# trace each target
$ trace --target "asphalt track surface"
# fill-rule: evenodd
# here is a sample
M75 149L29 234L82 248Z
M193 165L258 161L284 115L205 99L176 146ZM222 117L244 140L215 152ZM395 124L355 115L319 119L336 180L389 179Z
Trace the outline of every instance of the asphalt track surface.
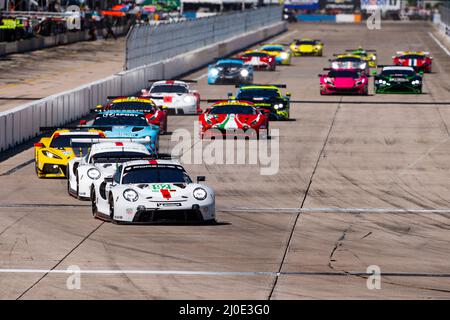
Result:
M343 298L408 299L450 298L450 211L449 206L450 182L450 80L450 58L429 34L433 29L427 24L382 23L382 30L367 30L364 25L296 24L280 38L282 42L303 36L322 39L325 44L325 56L321 58L294 58L292 66L281 67L275 72L257 72L255 83L286 83L293 99L307 101L291 106L291 122L271 122L272 129L279 129L279 171L274 175L260 175L260 166L249 164L233 165L207 164L185 165L192 177L206 174L208 184L215 189L219 224L207 226L121 226L93 219L88 202L80 202L66 195L66 180L38 180L34 173L32 148L27 149L0 163L0 299L82 299L157 299L161 298L190 299L311 299ZM410 49L431 51L434 58L434 72L425 76L424 95L373 95L366 97L345 96L323 97L319 95L318 76L332 54L358 45L378 50L379 63L388 64L395 51ZM197 86L204 99L223 97L235 88L228 86L207 86L203 68L188 77L201 79ZM183 127L192 132L196 117L181 116L169 118L169 132ZM81 268L81 289L69 290L66 285L68 267L73 265ZM382 273L380 290L367 289L368 268L377 265ZM170 151L174 144L169 135L161 137L162 150Z

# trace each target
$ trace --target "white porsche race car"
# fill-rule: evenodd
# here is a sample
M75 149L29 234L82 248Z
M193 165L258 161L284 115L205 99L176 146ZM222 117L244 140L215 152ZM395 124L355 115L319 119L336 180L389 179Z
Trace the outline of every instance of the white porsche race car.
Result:
M170 160L138 160L121 164L112 178L99 179L95 181L91 189L92 212L95 217L118 223L159 223L163 222L170 223L215 223L215 195L213 190L207 186L198 183L204 181L205 177L197 177L197 184L193 182L178 161Z
M191 90L187 81L173 80L154 81L150 89L141 89L141 97L151 98L157 106L163 106L167 107L168 114L200 114L202 111L200 107L200 94L195 90ZM192 83L196 81L188 81Z
M67 180L67 188L69 194L81 200L90 200L90 190L94 181L108 177L112 177L120 163L140 159L150 159L152 156L149 151L144 145L149 139L72 139L72 148L77 149L77 145L84 145L91 144L90 150L83 156L75 158L69 161L66 174Z

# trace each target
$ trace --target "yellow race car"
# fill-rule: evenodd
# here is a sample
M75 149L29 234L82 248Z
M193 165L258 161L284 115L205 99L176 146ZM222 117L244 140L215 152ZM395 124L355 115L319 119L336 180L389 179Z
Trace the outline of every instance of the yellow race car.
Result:
M290 45L290 49L292 52L294 56L322 56L323 54L323 50L324 44L319 40L315 40L307 38L303 38L301 39L297 39L293 41Z
M35 150L35 169L36 173L39 178L52 178L65 177L68 162L76 156L76 152L72 148L71 143L71 139L98 138L104 138L105 136L102 131L97 130L81 131L73 131L66 129L58 129L49 137L44 137L38 142L34 144ZM77 152L77 156L81 156L83 155Z
M291 56L292 54L290 50L285 48L282 44L264 44L261 48L261 50L267 52L271 55L274 56L277 64L285 65L289 65L291 62Z
M376 50L366 50L359 46L359 48L355 49L348 49L345 51L351 54L361 56L361 58L365 60L371 68L376 68L377 66L377 55Z

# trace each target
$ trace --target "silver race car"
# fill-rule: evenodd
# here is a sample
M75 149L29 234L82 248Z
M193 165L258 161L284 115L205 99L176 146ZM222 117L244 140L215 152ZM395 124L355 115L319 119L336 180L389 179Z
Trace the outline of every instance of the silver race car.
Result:
M81 200L89 200L91 187L94 181L108 177L112 177L120 163L133 160L142 159L150 159L151 155L147 148L143 145L149 140L147 139L72 139L71 143L73 150L78 150L80 146L86 147L86 145L91 145L89 149L84 156L77 157L69 161L66 174L68 186L67 187L69 194Z
M91 189L92 212L95 217L118 223L159 223L163 222L174 223L215 223L215 195L213 189L198 183L205 180L204 176L197 177L197 183L193 182L179 162L174 160L139 160L120 164L113 177L114 178L96 179Z
M141 90L141 97L151 98L157 106L163 106L167 107L168 114L200 114L202 111L200 107L200 94L195 90L190 89L188 82L194 83L197 81L189 80L165 80L161 81L154 81L150 88Z

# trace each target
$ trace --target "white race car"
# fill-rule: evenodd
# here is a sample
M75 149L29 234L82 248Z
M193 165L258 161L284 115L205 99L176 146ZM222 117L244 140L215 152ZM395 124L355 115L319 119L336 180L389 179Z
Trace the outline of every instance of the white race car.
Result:
M150 159L151 155L148 149L141 143L146 143L149 139L72 139L72 148L77 149L77 145L83 145L85 148L87 144L91 145L90 150L83 156L75 158L69 161L66 174L68 186L67 188L69 194L81 200L90 200L90 190L94 181L108 177L112 177L120 163L138 159Z
M187 82L178 80L166 80L160 81L153 82L152 86L148 89L141 89L141 96L152 99L157 106L163 106L167 107L168 114L200 114L202 111L200 107L200 94L195 90L191 90Z
M205 177L197 177L197 183L193 183L189 176L179 162L174 160L137 160L121 164L112 178L99 179L95 181L91 189L92 212L95 217L118 223L158 223L162 222L177 223L215 223L215 195L213 190L207 186L198 183L204 181Z

